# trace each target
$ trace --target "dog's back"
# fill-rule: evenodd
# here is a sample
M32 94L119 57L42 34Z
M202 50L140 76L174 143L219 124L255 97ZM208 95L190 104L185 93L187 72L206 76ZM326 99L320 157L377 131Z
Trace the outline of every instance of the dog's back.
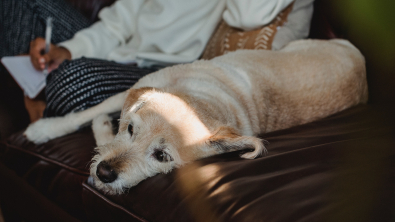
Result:
M150 86L175 90L180 90L201 100L212 101L210 105L215 107L216 112L224 112L215 119L226 116L230 125L239 125L239 130L245 135L256 135L260 133L281 129L300 124L310 122L337 112L362 102L366 102L368 98L364 57L350 42L343 40L333 40L329 41L315 40L302 40L294 42L277 52L261 50L242 50L219 57L209 61L200 61L185 65L168 68L142 79L134 88ZM229 109L234 114L229 116Z

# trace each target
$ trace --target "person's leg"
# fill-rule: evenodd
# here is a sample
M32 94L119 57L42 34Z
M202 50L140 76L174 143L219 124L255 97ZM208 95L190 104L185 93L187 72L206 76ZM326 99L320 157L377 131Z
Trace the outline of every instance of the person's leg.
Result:
M24 54L28 54L30 42L38 37L44 37L46 18L51 16L54 20L53 23L52 42L56 44L71 38L78 31L90 25L90 21L65 1L63 0L0 0L0 58L4 56L12 56ZM4 112L13 114L11 119L15 124L7 126L3 124L0 128L0 130L4 136L15 131L14 127L16 123L20 125L15 130L19 130L29 123L29 115L31 122L42 116L42 111L45 106L45 102L40 100L41 98L33 100L25 97L25 104L23 100L23 92L8 73L2 64L0 64L0 94L9 96L0 96L0 103ZM6 118L6 116L0 116L0 121Z
M45 90L47 106L44 112L44 117L62 116L72 112L81 111L98 104L107 98L118 93L125 91L135 84L140 78L156 70L153 69L144 69L129 65L125 65L103 60L82 58L70 61L66 61L60 65L58 69L51 72L47 78L47 85Z
M11 56L29 53L29 46L31 41L38 37L44 37L45 31L46 20L49 16L53 18L52 44L53 42L55 44L70 39L78 31L91 25L88 19L86 18L69 4L63 0L1 0L0 5L0 57L7 56Z

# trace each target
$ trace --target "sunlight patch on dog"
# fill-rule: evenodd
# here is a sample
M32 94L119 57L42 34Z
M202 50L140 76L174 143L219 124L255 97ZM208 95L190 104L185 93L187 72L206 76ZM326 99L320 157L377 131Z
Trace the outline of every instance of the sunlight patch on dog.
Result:
M174 127L175 130L181 133L181 143L185 146L189 146L201 143L203 142L202 138L207 138L211 135L210 131L202 122L199 117L195 112L193 108L186 102L182 99L170 93L162 92L151 92L149 93L145 93L141 98L147 106L151 105L154 110L162 117L165 122Z

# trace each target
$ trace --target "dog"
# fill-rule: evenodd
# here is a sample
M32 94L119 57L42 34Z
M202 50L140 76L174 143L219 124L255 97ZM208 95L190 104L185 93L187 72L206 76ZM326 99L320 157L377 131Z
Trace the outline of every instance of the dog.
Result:
M90 168L91 175L97 188L109 194L119 194L142 181L159 173L166 173L185 164L198 159L218 154L235 151L244 151L240 157L247 159L253 159L265 153L266 149L262 139L255 137L259 134L282 129L314 121L358 104L367 102L368 94L364 56L347 40L334 39L329 41L321 40L300 40L291 43L279 51L254 50L240 50L206 61L201 61L165 68L142 78L129 90L109 98L100 104L84 111L69 114L63 117L42 119L30 125L25 132L27 138L36 143L42 143L54 138L76 131L82 124L93 120L92 126L98 146ZM113 136L111 119L105 114L121 110L118 133Z

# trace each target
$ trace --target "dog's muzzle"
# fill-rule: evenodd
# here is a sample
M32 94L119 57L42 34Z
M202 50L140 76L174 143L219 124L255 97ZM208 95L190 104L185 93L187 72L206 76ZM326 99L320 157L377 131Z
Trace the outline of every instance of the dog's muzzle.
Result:
M103 161L98 164L96 174L99 179L103 182L106 183L110 183L116 180L118 175L115 171L115 170L111 168L111 167L107 162Z

